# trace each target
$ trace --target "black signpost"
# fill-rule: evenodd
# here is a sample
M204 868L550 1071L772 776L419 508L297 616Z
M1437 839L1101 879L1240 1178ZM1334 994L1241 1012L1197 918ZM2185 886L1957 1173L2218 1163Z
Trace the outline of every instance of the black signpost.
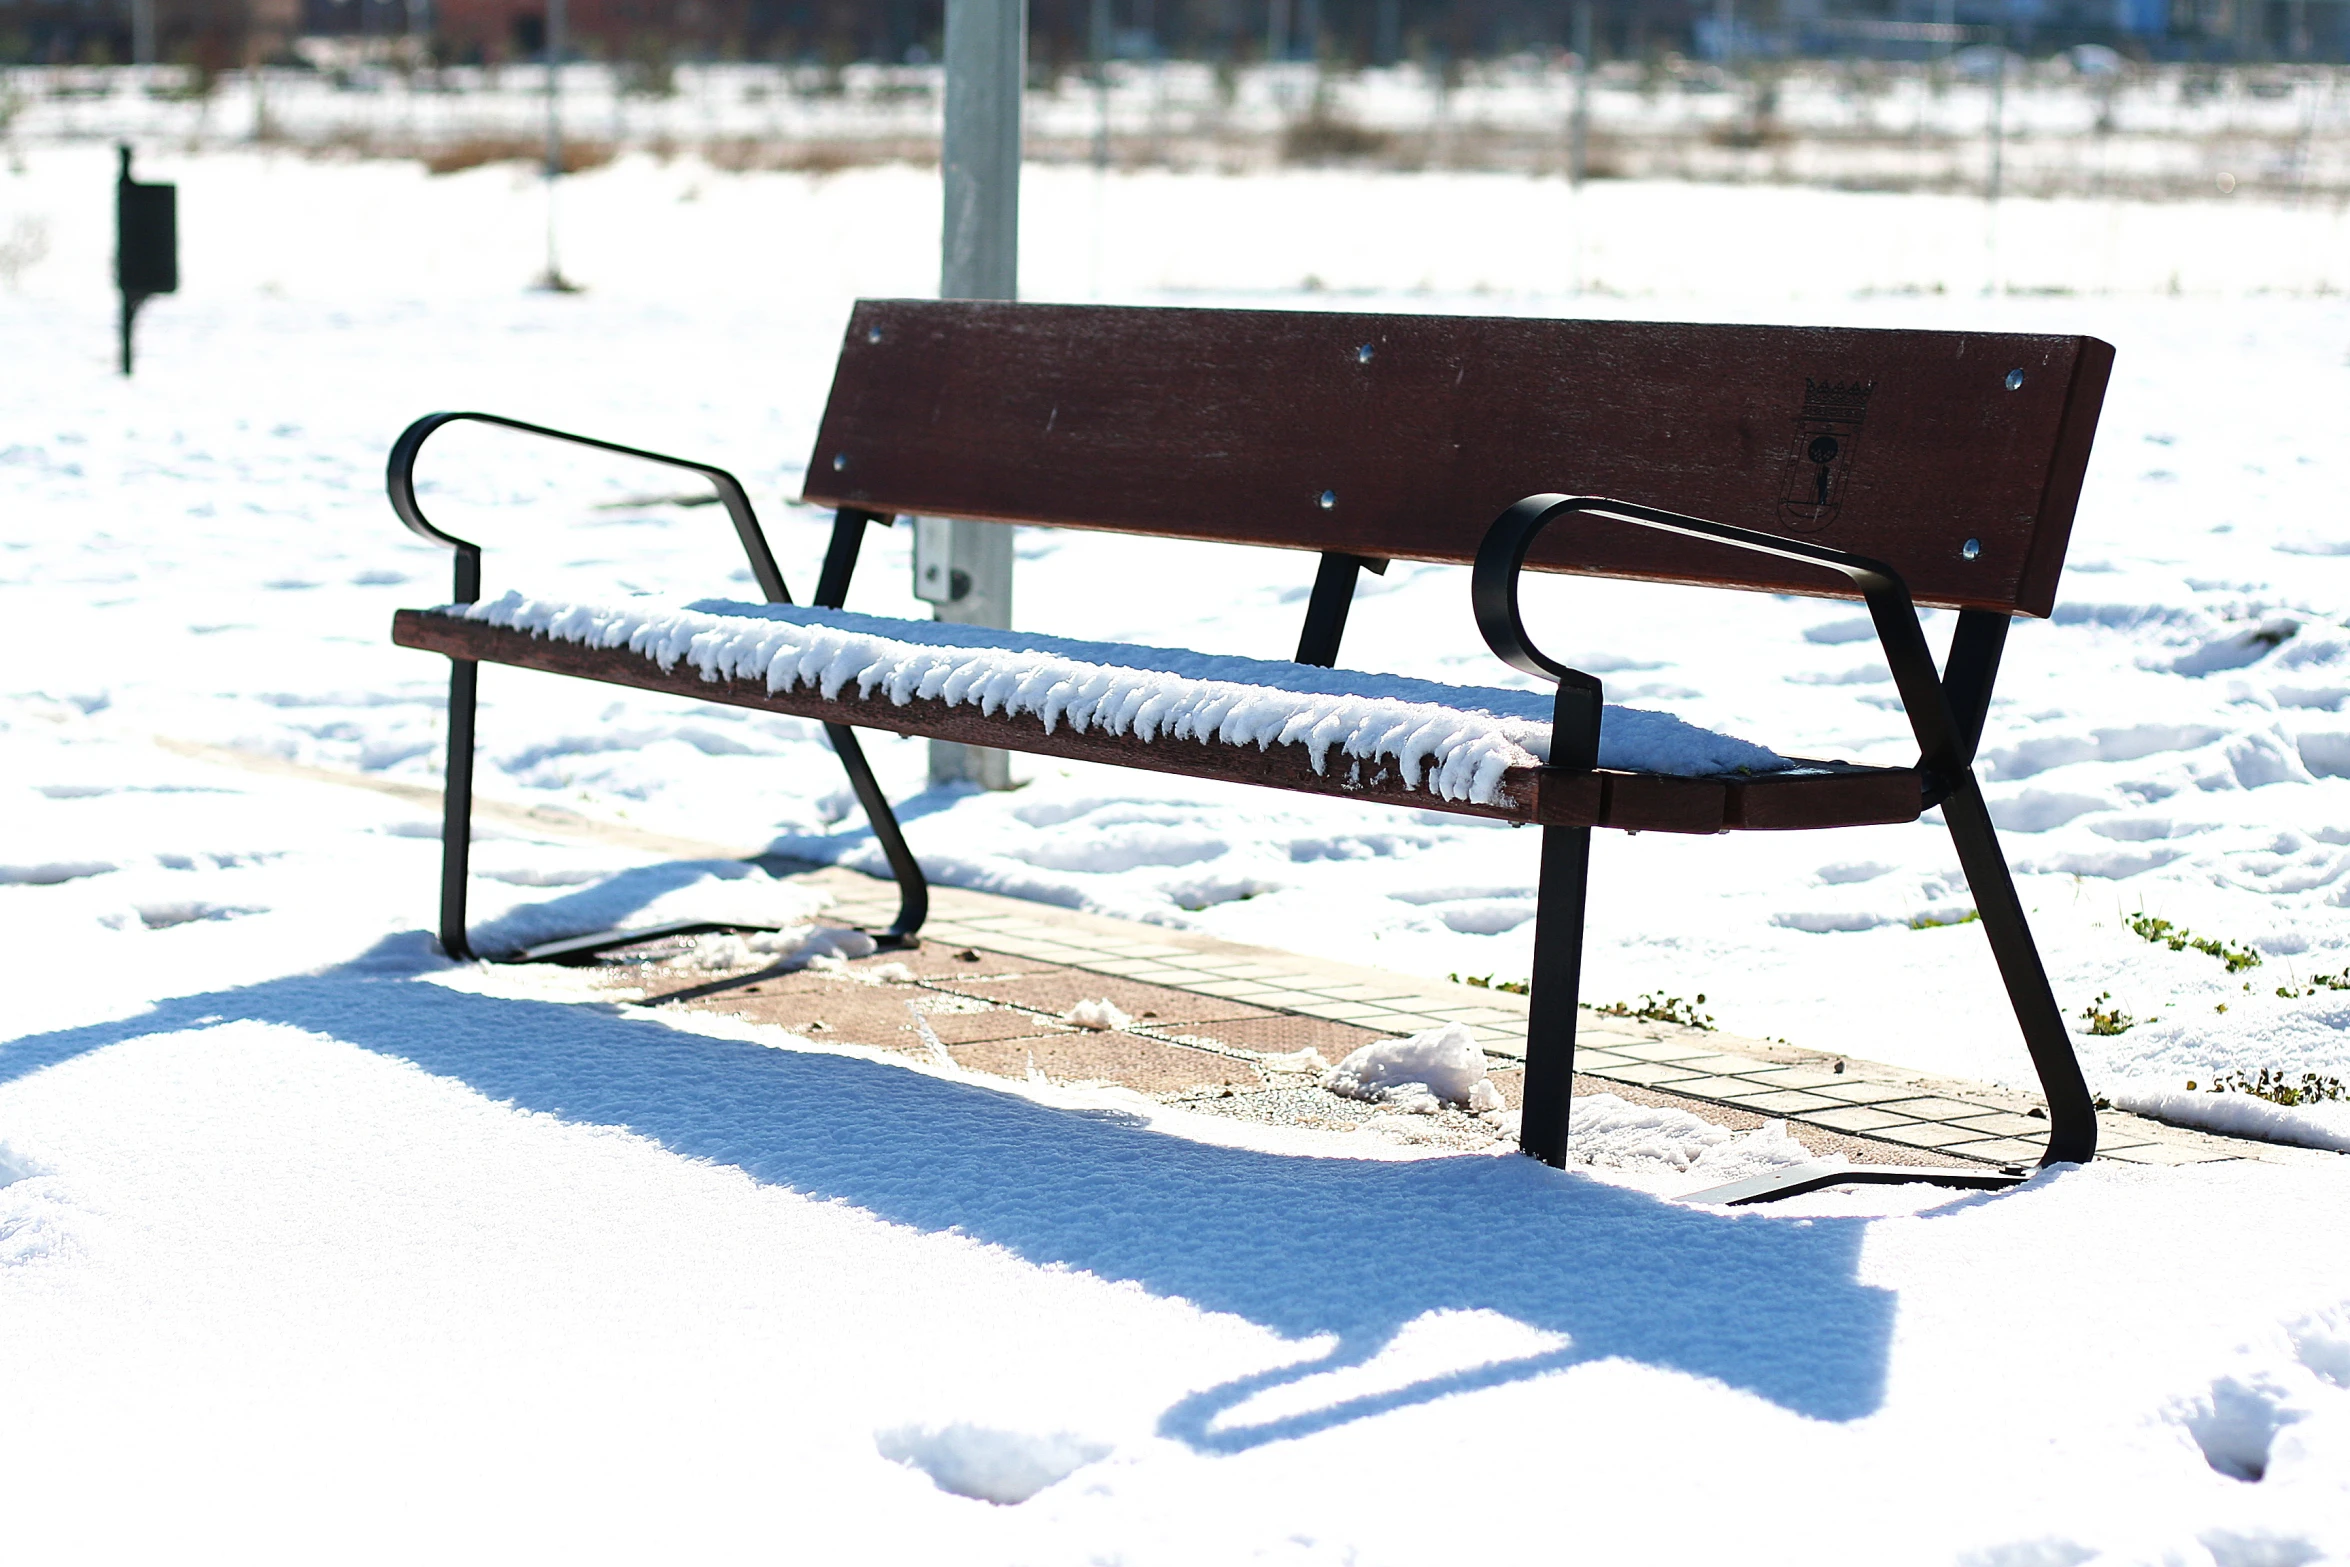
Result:
M132 149L125 144L118 149L116 282L121 292L120 341L122 374L133 373L133 320L138 309L150 296L177 291L176 185L137 182L131 178Z

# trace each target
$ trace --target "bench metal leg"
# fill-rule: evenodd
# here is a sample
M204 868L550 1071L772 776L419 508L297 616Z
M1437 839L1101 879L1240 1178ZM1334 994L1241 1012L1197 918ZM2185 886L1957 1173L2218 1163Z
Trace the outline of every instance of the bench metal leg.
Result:
M879 946L903 949L919 945L917 933L927 916L928 891L926 878L905 840L899 824L868 763L852 728L829 722L823 726L887 860L899 888L900 904L897 918L888 931L873 933Z
M1390 562L1383 558L1364 557L1342 552L1322 552L1294 662L1328 668L1335 666L1360 572L1367 569L1376 574L1384 574Z
M919 945L916 933L927 918L928 882L906 841L893 810L872 771L852 728L829 722L823 726L899 887L900 906L897 918L888 931L874 934L883 947L902 948ZM838 609L843 606L868 524L893 525L895 516L846 507L838 509L813 602L816 608Z
M473 959L467 932L467 902L470 848L470 816L474 762L478 664L470 660L452 660L448 721L448 743L444 779L443 857L440 914L440 942L446 956L461 963Z
M1566 1158L1592 828L1543 828L1521 1119L1520 1151L1558 1168Z
M1975 775L1969 768L1956 776L1942 809L2020 1027L2040 1079L2050 1119L2050 1136L2041 1163L2088 1162L2094 1155L2099 1134L2094 1101L2086 1085L2066 1026L2053 994Z

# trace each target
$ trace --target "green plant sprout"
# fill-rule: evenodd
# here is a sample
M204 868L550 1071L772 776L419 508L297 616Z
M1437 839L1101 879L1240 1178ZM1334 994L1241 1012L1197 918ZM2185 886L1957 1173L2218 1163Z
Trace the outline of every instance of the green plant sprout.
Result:
M2167 920L2142 913L2126 919L2127 927L2150 943L2161 945L2175 952L2192 949L2222 960L2231 975L2261 965L2262 957L2246 945L2197 936L2190 931Z
M1491 974L1481 976L1473 975L1466 976L1455 972L1447 976L1453 982L1476 988L1484 988L1508 993L1524 995L1530 993L1530 981L1512 980L1495 981Z
M1666 996L1656 992L1643 992L1637 1003L1621 1001L1593 1008L1596 1012L1613 1016L1671 1023L1704 1031L1713 1031L1716 1026L1712 1017L1697 1010L1708 1000L1704 993L1698 993L1691 1002L1675 996Z
M2115 1036L2125 1033L2143 1021L2150 1023L2158 1018L2151 1016L2144 1020L2137 1019L2113 1004L2110 992L2101 992L2095 1000L2083 1009L2080 1015L2088 1025L2088 1032L2095 1036Z
M2279 998L2294 999L2315 994L2319 990L2343 991L2350 990L2350 967L2335 974L2319 974L2311 976L2305 983L2298 987L2286 985L2276 987L2275 993Z
M2334 1076L2304 1072L2297 1084L2290 1081L2283 1071L2263 1067L2255 1076L2248 1076L2239 1070L2230 1070L2213 1081L2208 1091L2215 1094L2244 1093L2286 1107L2350 1099L2350 1085ZM2186 1086L2189 1091L2198 1091L2198 1081L2188 1079Z

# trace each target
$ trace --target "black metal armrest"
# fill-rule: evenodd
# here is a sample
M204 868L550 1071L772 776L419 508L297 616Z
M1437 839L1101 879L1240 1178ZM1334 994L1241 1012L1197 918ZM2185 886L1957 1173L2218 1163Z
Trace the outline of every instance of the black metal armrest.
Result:
M1973 744L1955 717L1905 584L1891 566L1833 548L1603 497L1536 494L1513 505L1489 529L1472 568L1472 603L1477 623L1490 648L1513 668L1560 681L1560 717L1567 718L1569 681L1589 684L1592 708L1592 761L1581 765L1596 765L1597 680L1559 664L1536 649L1521 622L1517 581L1527 553L1540 531L1568 513L1599 517L1819 566L1843 575L1862 592L1920 749L1922 769L1951 779L1971 764ZM1554 726L1554 765L1562 765L1556 751L1564 722Z
M455 602L473 602L480 597L480 547L442 531L425 517L416 498L413 468L425 441L442 426L461 421L478 422L696 472L709 479L730 516L756 582L768 603L788 604L792 600L742 484L728 471L718 467L483 412L452 411L427 414L406 428L392 446L387 467L387 491L392 508L410 532L455 550Z

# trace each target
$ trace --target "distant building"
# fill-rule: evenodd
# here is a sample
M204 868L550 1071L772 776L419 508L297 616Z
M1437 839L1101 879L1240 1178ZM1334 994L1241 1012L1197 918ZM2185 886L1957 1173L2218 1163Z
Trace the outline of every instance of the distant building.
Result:
M208 73L237 68L281 56L302 27L302 0L153 0L153 33L156 62L194 65ZM0 62L118 64L134 62L135 48L132 0L0 0Z

